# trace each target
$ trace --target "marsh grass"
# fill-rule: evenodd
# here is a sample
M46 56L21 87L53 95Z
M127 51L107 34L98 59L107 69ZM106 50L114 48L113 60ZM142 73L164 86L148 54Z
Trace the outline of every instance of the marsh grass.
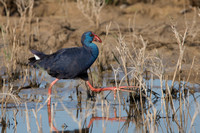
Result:
M25 1L21 0L17 0L15 4L18 10L19 16L15 18L11 17L10 15L10 11L7 6L5 0L0 0L1 4L4 6L6 15L5 17L1 16L3 20L6 20L0 23L1 27L1 34L3 46L1 49L3 53L3 59L1 68L5 69L4 75L1 75L2 77L8 85L7 89L8 88L15 88L11 90L10 89L10 93L17 94L19 93L21 89L33 86L38 86L38 82L37 84L35 78L33 78L37 75L31 72L28 65L27 67L27 63L29 56L27 53L32 45L34 40L33 37L35 36L39 36L39 29L38 20L35 22L38 24L34 25L32 24L33 16L34 16L32 10L33 10L34 0L29 0ZM16 86L15 82L18 80L20 85ZM27 84L28 81L28 86Z
M126 99L120 95L120 89L117 90L117 102L119 113L117 118L122 119L122 107L126 110L127 114L126 120L120 131L126 131L131 122L142 129L142 132L160 132L157 130L162 129L162 131L173 132L176 127L178 128L179 132L187 132L189 127L189 133L196 130L192 128L195 121L200 112L198 102L194 101L196 109L194 114L190 114L190 104L189 94L190 90L185 95L184 90L187 89L187 84L190 78L195 60L195 56L193 59L188 76L186 80L181 80L182 63L185 50L185 42L187 38L188 31L192 31L187 26L183 34L179 33L177 30L176 25L172 24L171 28L177 41L177 45L179 46L179 56L175 67L171 85L168 82L168 77L165 72L165 67L162 59L158 52L152 53L147 53L147 49L148 41L144 40L143 36L134 34L134 25L129 24L129 28L128 33L124 35L121 31L119 25L115 24L117 31L111 31L112 22L106 26L106 29L104 41L100 49L100 54L96 63L99 72L105 71L105 64L109 65L111 66L114 74L115 86L119 87L125 84L129 86L138 86L135 88L128 88L134 92L126 94L130 95ZM26 0L28 1L19 0L16 2L20 16L14 23L11 23L10 15L4 0L0 0L6 10L6 23L1 25L1 35L3 39L4 63L6 69L7 79L11 79L17 75L17 78L22 77L21 79L19 88L23 87L28 79L29 84L33 84L37 82L36 78L36 72L30 73L28 68L21 71L17 69L19 53L24 48L29 48L33 42L33 28L31 23L33 16L32 10L34 2L33 0ZM61 104L65 112L68 113L77 124L79 128L79 132L82 132L82 126L87 127L86 121L89 116L96 117L97 111L101 111L103 133L106 132L106 126L109 120L110 108L110 104L105 99L104 95L102 93L100 98L98 96L94 97L100 99L100 101L91 102L85 101L90 105L92 104L92 110L90 106L85 106L85 113L80 111L80 117L78 117L68 108L64 104L62 100L59 101ZM104 6L104 1L98 0L77 0L77 5L84 15L87 18L99 28L100 24L99 20L101 11ZM4 85L0 94L2 98L1 105L1 123L7 121L5 117L7 104L9 99L12 99L17 107L21 102L13 93L13 87L12 83L7 87L5 87L5 83L6 79L4 79ZM38 132L42 132L42 117L37 115L38 113L48 101L48 98L41 107L36 106L32 111L36 120ZM25 109L27 125L27 132L31 132L30 123L29 110L25 102ZM57 104L51 106L51 127L56 124L54 117L57 106ZM156 78L161 82L159 88L161 96L154 92L155 87L152 81ZM106 46L109 45L106 40L110 38L114 36L115 44L109 51ZM79 104L81 104L82 98L77 91L77 97ZM179 79L179 88L176 89L175 84L177 76ZM162 108L156 108L155 104L160 102ZM165 127L161 127L158 123L163 120ZM150 77L150 85L148 85L145 77ZM112 60L114 65L110 65L109 63L111 56ZM94 75L91 77L94 82L97 82ZM37 36L39 36L39 29L37 25L36 29L38 32ZM124 76L120 79L119 79L121 72ZM97 106L97 102L101 104L100 108ZM178 105L173 100L178 100ZM95 77L99 78L98 73ZM187 123L190 119L191 123ZM196 23L194 20L194 26ZM40 121L37 120L40 117Z
M1 121L2 123L2 119L6 119L6 115L7 105L10 103L15 105L15 107L19 107L19 106L22 102L22 100L17 95L22 87L23 87L28 80L30 80L29 76L29 68L25 65L23 64L27 64L23 62L28 59L28 57L26 53L33 42L33 37L32 20L33 14L32 9L33 11L34 0L29 0L25 1L21 0L16 0L16 4L18 11L19 15L20 16L15 19L13 19L10 15L10 10L9 10L5 0L0 0L0 2L3 6L5 10L6 15L5 17L1 16L3 21L0 23L1 29L1 35L3 47L1 48L3 55L2 66L5 67L5 75L1 75L4 82L3 81L3 86L1 89ZM19 82L19 86L14 85L14 81L15 83L17 79ZM16 120L15 123L16 125ZM28 124L27 127L28 129Z
M157 122L158 118L165 118L162 123L165 123L165 130L172 132L174 131L174 124L173 126L170 117L175 121L177 127L180 132L184 132L188 131L187 121L189 120L193 123L199 111L197 109L192 117L189 118L189 94L186 96L183 95L185 89L187 89L186 82L187 84L195 61L195 56L193 59L188 77L187 77L186 81L181 80L180 75L182 71L182 62L184 54L185 48L186 48L184 44L187 37L188 30L187 26L182 36L179 32L178 32L175 25L172 25L171 27L177 41L179 48L179 56L175 67L171 85L168 82L168 77L165 72L165 67L162 61L161 57L157 52L153 54L147 54L146 49L148 42L144 41L142 36L137 37L135 33L130 31L130 33L124 36L121 32L119 26L117 26L118 28L117 36L115 46L116 50L111 50L114 58L118 65L118 67L113 67L113 72L115 76L115 85L120 86L125 83L129 86L131 85L138 86L139 91L137 92L139 95L138 100L140 104L140 108L141 114L141 119L144 125L143 132L158 132L159 126ZM147 72L150 76L152 82L155 77L160 80L160 91L162 95L158 97L153 90L154 88L153 82L151 84L149 89L144 77ZM161 99L161 109L154 108L154 103L153 96ZM130 93L129 99L131 105L137 102L136 97L136 93ZM179 104L178 108L175 106L174 101L174 92L179 92L177 93ZM175 89L174 85L177 74L179 77L179 86L178 90ZM121 98L118 90L117 92L119 106L120 111L122 104ZM119 83L117 80L117 78L120 72L122 72L124 76ZM127 36L131 36L132 41L126 41ZM145 110L144 102L146 102L149 109ZM136 47L135 42L140 43L140 48ZM192 130L190 125L189 131ZM137 41L133 40L137 38ZM179 112L177 115L177 110ZM150 91L150 94L147 93Z
M9 125L9 121L11 120L7 119L7 107L10 102L12 104L13 103L15 107L18 107L22 102L22 100L12 93L12 88L13 90L12 86L10 89L8 89L6 84L5 83L5 79L3 85L0 95L1 111L0 122L3 126L5 129L1 130L3 131L5 130L6 132L6 127ZM13 113L14 115L15 129L17 125L16 118L16 113L15 111Z
M77 0L77 6L86 18L94 24L95 24L96 28L98 29L100 25L100 13L105 4L105 1L103 0Z
M6 11L6 19L5 23L1 22L1 36L3 40L3 44L4 60L3 62L6 67L6 73L7 79L11 79L16 76L17 73L20 73L19 66L20 68L19 64L23 64L24 60L28 59L28 56L23 56L26 54L23 52L28 51L28 50L33 41L32 30L32 25L31 23L33 14L32 12L34 1L32 0L25 1L21 0L17 0L16 3L18 10L19 14L20 14L19 18L13 21L11 17L10 16L10 12L7 8L6 2L3 0L0 1L3 4Z

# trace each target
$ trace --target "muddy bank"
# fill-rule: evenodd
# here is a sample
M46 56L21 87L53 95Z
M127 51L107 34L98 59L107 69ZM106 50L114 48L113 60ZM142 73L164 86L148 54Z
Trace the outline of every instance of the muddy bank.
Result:
M154 4L136 3L131 5L123 4L119 6L107 5L104 6L100 13L99 28L96 28L96 26L92 21L85 17L75 2L61 1L60 2L54 1L46 1L44 2L36 1L32 11L31 20L28 19L24 21L25 25L29 22L29 26L24 26L24 33L23 31L24 39L16 47L15 57L17 64L27 64L29 58L32 54L27 50L30 48L38 49L48 54L56 51L61 48L77 46L80 46L80 38L83 32L90 30L101 36L103 42L103 46L98 44L99 48L103 49L102 53L107 53L105 58L109 61L104 61L103 63L113 61L113 57L110 51L115 52L115 47L116 39L119 35L119 30L129 47L132 43L136 47L141 48L140 38L141 35L147 44L146 51L147 49L147 54L158 54L161 58L167 72L173 72L178 60L179 52L179 46L175 35L172 29L174 25L182 38L186 29L187 29L187 35L184 43L185 49L182 64L182 70L189 70L191 66L194 57L195 57L194 64L191 71L198 76L200 69L199 67L200 63L200 36L199 32L200 28L200 17L198 16L199 12L195 7L190 7L189 3L177 2L172 3L168 2L155 2ZM15 25L20 24L21 20L20 15L14 13L9 18L10 25ZM5 47L10 47L9 45L4 43L5 41L1 36L1 52L2 56L5 56ZM6 25L8 22L5 16L1 16L1 25ZM20 26L16 27L16 34L19 32L17 37L21 37ZM111 26L106 37L106 28L111 22ZM28 32L31 41L28 41L26 36Z

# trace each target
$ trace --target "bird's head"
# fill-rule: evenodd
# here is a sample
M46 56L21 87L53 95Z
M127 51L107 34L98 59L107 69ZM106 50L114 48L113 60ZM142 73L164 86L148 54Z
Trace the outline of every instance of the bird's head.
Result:
M84 43L86 46L87 43L91 43L93 41L100 42L101 43L102 42L100 38L92 32L90 31L86 32L82 35L81 41L83 45Z

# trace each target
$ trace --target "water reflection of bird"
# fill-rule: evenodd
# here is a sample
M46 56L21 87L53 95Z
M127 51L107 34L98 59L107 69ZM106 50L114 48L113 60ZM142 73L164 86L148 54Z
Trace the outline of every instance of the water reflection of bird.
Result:
M99 52L98 48L96 44L92 43L92 41L102 42L100 38L96 35L93 33L89 31L90 32L86 32L82 35L81 42L83 46L82 47L78 47L68 48L61 49L54 53L49 55L43 53L32 49L31 51L34 55L34 57L30 58L29 59L29 64L34 66L35 67L42 68L47 71L49 75L56 78L51 84L48 91L49 95L51 94L51 89L54 84L60 79L73 79L80 78L87 81L87 84L91 87L92 87L88 80L88 77L87 70L94 62L98 56ZM50 101L48 104L50 105Z

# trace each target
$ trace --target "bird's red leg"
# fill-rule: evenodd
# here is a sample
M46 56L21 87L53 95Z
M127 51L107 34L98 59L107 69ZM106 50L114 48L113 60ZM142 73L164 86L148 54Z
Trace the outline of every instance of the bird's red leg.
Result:
M52 90L52 87L59 79L56 78L50 85L48 89L48 95L51 96ZM50 97L48 101L48 104L46 105L50 106L51 102L51 97Z
M111 90L115 92L116 92L117 89L121 91L132 92L134 91L132 90L128 90L123 88L136 88L139 86L127 86L113 87L99 88L95 88L91 85L89 81L86 81L87 84L92 91L96 92L107 91Z

